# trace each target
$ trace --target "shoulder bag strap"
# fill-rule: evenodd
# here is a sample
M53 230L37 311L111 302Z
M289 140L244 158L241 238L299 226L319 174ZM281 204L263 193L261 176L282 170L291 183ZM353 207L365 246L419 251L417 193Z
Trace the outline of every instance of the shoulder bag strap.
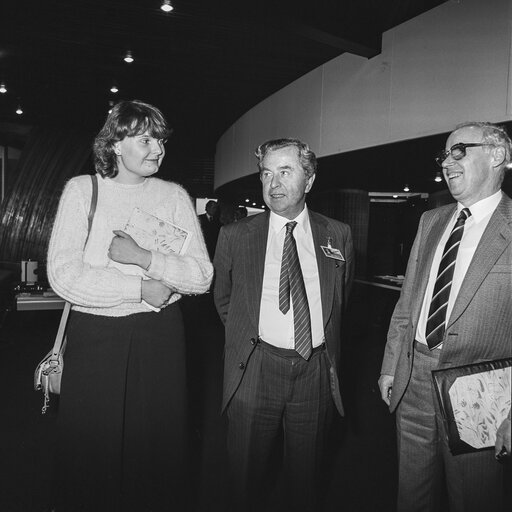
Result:
M61 318L58 330L54 344L50 360L58 358L64 339L64 335L71 307L70 303L66 301L63 312Z
M71 307L70 303L66 301L65 304L52 352L52 359L56 359L60 353L64 338L65 330ZM90 208L88 219L88 232L84 247L85 248L87 244L91 230L93 220L97 204L98 194L98 186L97 175L91 176L92 186L92 192Z
M86 240L84 244L84 250L86 246L89 238L89 236L91 231L92 225L93 220L96 209L98 197L98 184L97 175L91 175L92 187L92 193L91 200L90 209L88 217L88 232Z

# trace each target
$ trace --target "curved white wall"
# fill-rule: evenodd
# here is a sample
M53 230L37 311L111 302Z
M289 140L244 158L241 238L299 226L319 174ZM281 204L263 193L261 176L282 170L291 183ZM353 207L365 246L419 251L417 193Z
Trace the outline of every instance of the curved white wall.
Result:
M255 146L269 139L283 137L296 137L308 143L319 157L448 131L458 123L470 120L507 121L512 119L512 0L450 0L436 8L385 33L383 37L381 54L369 60L349 54L344 54L312 71L274 94L246 113L226 131L217 143L215 166L215 188L256 171Z

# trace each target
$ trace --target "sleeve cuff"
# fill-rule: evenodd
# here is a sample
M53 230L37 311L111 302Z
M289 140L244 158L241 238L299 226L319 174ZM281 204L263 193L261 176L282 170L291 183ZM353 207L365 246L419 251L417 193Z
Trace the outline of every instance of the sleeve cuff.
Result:
M145 272L146 276L156 280L162 280L165 268L165 255L159 252L151 250L151 262L148 268Z

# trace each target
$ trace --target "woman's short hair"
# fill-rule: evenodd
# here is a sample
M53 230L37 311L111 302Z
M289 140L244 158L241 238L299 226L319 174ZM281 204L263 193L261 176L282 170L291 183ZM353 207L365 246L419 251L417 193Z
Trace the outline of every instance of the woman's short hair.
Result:
M311 151L308 145L297 139L287 138L270 140L260 145L255 151L255 155L258 159L258 167L261 173L262 169L262 162L268 152L291 146L297 148L299 160L306 175L309 178L315 174L317 170L317 161L315 153Z
M96 137L93 146L95 170L102 176L112 178L118 174L117 159L114 148L114 144L126 138L142 134L146 132L153 138L166 140L172 132L160 110L153 106L138 100L120 102L114 106L108 116L104 125Z

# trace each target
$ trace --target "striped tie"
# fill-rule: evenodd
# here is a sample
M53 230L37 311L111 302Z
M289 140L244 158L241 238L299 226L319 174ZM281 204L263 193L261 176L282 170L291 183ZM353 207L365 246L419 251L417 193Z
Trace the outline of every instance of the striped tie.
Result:
M463 235L465 221L472 215L468 208L464 208L460 213L453 229L445 246L439 268L435 284L426 327L426 339L429 349L432 350L439 346L443 340L445 330L446 314L458 249Z
M279 288L279 309L284 315L290 310L290 294L293 305L294 329L295 350L306 360L310 357L312 350L311 331L310 314L304 282L297 251L296 243L293 235L293 231L297 223L295 222L290 222L286 224L286 233L284 243Z

